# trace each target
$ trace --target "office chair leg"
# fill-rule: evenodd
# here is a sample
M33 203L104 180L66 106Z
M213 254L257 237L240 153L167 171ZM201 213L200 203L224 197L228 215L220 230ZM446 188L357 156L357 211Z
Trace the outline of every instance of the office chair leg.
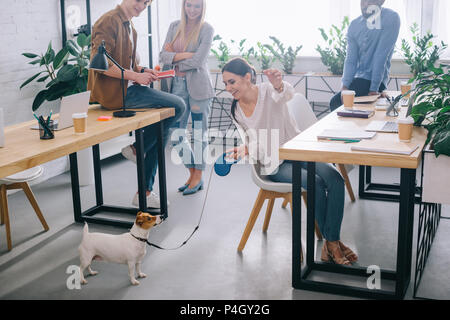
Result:
M355 202L355 198L353 190L349 179L347 171L344 165L342 164L338 164L338 167L340 172L344 179L345 185L350 198L352 202Z
M9 216L8 209L7 194L7 190L6 185L1 185L0 190L1 205L3 214L4 222L6 228L7 246L9 252L12 248L11 234Z
M259 193L256 200L250 216L245 229L238 247L238 251L241 252L244 248L251 232L258 216L261 209L265 200L265 191L262 189L260 189Z
M22 182L24 183L20 183L21 187L25 193L31 205L35 211L37 216L41 223L45 231L49 231L49 228L43 215L34 196L34 195L27 182Z
M284 198L284 200L282 204L282 207L284 210L289 202L288 198Z
M271 217L274 205L275 199L276 198L270 198L269 201L267 208L264 222L263 227L263 232L267 232Z

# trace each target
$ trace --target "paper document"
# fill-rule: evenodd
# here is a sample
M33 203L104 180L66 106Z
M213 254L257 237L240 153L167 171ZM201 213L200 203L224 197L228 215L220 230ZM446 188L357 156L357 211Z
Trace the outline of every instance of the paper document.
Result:
M400 154L405 155L409 155L413 153L419 146L418 144L398 142L387 142L385 141L376 143L372 141L362 141L359 143L351 146L351 150L356 151L362 151L382 153Z
M369 104L373 103L377 101L380 95L374 95L370 96L365 96L355 97L354 99L354 103L357 104Z
M369 132L361 130L347 130L331 129L327 129L317 136L318 139L372 139L376 134L376 132Z

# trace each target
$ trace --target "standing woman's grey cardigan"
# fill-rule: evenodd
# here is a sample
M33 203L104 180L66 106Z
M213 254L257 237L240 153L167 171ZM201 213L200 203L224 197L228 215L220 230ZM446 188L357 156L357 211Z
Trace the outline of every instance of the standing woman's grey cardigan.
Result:
M205 22L200 31L198 42L189 44L185 51L195 53L192 58L183 60L173 63L175 52L168 52L164 50L165 45L173 41L180 22L179 20L174 22L170 25L164 45L160 55L160 63L167 65L177 65L180 71L186 73L187 88L191 97L197 100L203 100L215 97L214 89L213 89L207 64L207 60L209 55L213 39L214 31L213 27L209 24Z

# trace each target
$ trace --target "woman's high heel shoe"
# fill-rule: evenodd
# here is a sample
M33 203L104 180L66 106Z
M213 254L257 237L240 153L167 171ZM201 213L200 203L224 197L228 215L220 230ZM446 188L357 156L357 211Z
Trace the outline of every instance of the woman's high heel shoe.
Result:
M179 193L180 192L184 192L183 191L188 188L189 184L190 183L186 183L186 184L178 188Z
M187 188L183 191L183 195L189 195L194 194L198 191L203 189L203 182L202 180L193 188Z
M336 264L342 265L351 266L351 262L342 254L342 257L336 257L331 250L329 250L326 242L325 242L322 249L321 260L325 262L333 262ZM337 250L341 250L339 246L337 246Z

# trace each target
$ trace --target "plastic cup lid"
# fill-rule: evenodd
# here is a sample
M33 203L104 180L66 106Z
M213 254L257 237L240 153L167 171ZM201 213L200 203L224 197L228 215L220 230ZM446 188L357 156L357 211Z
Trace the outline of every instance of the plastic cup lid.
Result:
M414 124L414 119L410 116L406 118L401 118L397 120L397 123L400 124Z
M87 117L87 113L74 113L73 115L72 113L72 118L85 118Z
M346 95L356 95L356 92L351 90L345 90L341 92L343 93L341 94Z

